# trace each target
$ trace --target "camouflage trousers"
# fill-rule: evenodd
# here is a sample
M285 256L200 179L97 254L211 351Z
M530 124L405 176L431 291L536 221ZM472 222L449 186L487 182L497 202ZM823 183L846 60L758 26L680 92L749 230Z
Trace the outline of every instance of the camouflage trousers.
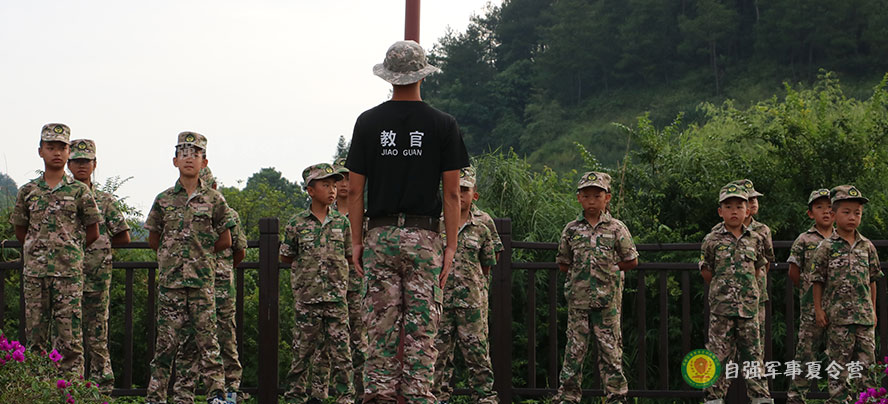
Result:
M81 305L82 291L82 277L38 277L24 276L25 334L29 349L35 352L49 351L54 348L64 357L60 362L60 370L80 377L84 372ZM50 344L50 335L54 336Z
M808 309L802 307L803 311L799 322L798 341L794 360L800 362L803 367L806 362L818 361L818 353L822 352L825 344L825 329L816 324L813 308ZM808 378L801 376L793 379L789 390L787 394L787 403L792 404L804 403L804 397L810 389L812 383Z
M623 357L621 327L620 309L616 305L603 309L591 309L569 308L567 325L565 355L560 376L560 386L556 395L553 399L553 403L578 403L582 396L582 382L583 368L591 337L593 337L598 350L598 366L606 396L605 402L625 402L628 389L628 385L622 369L622 361Z
M354 390L352 384L353 373L349 337L348 310L346 302L333 302L306 304L294 301L295 320L293 327L293 355L290 369L287 378L289 388L285 395L287 403L304 403L311 397L321 400L328 398L328 380L323 376L332 375L333 390L337 393L335 399L337 403L353 403ZM312 375L312 383L310 395L308 389L309 371Z
M239 391L242 373L242 367L240 362L237 348L235 314L235 289L233 277L219 277L218 272L214 282L216 313L216 334L220 349L220 356L224 369L226 392L234 392ZM197 359L197 344L193 335L187 335L183 342L179 346L176 358L176 379L174 385L174 402L193 402L197 381L196 375L200 374Z
M84 291L82 300L84 344L88 360L86 378L97 383L103 393L110 393L113 388L114 378L108 344L108 330L110 295L110 289L94 292Z
M198 358L190 360L199 362L201 374L207 387L208 395L213 396L224 393L224 371L220 357L220 351L216 336L216 318L213 288L179 288L173 289L160 286L158 290L158 313L155 355L151 363L151 374L146 401L152 402L166 402L167 390L172 369L180 343L192 335L195 340L197 347L195 354Z
M362 303L368 343L364 372L364 403L395 402L399 393L409 403L433 403L436 399L430 390L434 380L434 365L437 355L435 343L443 293L438 284L443 262L443 244L439 234L428 230L390 226L381 226L369 230L364 242L365 295ZM403 344L403 362L398 360L398 349ZM405 338L401 342L401 330Z
M352 363L354 371L353 383L356 399L361 399L363 395L363 378L362 371L364 366L367 341L367 334L362 319L362 315L361 304L362 298L360 290L354 291L349 290L347 294L349 326L350 330L350 338L352 358Z
M868 367L875 362L875 325L841 325L829 324L827 331L827 353L830 360L842 366L842 371L838 379L829 378L829 392L830 396L826 403L851 403L856 401L858 392L867 384L874 385L879 385L866 377L849 380L849 373L845 366L852 361L857 361L861 363L863 369L862 374L866 376Z
M751 318L744 318L718 315L713 313L710 318L707 349L715 355L724 367L730 361L737 363L752 362L756 361L761 365L763 358L758 316ZM746 380L747 395L752 402L758 399L769 399L770 395L766 381L760 378ZM710 387L704 390L705 401L724 399L731 382L723 373L721 377ZM764 371L760 365L759 374Z
M434 387L432 391L438 401L449 401L454 388L449 384L453 378L453 360L456 348L459 347L466 366L469 379L467 384L473 393L472 401L487 404L498 402L497 397L493 390L494 377L489 352L488 328L486 323L487 317L482 313L488 311L486 306L476 308L448 308L443 310L436 340L438 355L435 365L435 378Z

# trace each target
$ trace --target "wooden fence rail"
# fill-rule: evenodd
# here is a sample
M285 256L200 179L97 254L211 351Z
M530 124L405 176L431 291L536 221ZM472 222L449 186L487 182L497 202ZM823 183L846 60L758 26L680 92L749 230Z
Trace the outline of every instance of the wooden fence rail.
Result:
M560 365L558 331L559 277L555 262L512 262L517 251L554 251L557 247L555 243L522 242L512 240L511 220L495 219L505 249L493 272L490 288L490 342L495 381L494 387L503 403L529 398L542 398L555 393ZM663 252L699 251L700 243L638 244L641 263L631 276L635 278L635 289L624 294L624 304L623 323L633 318L638 355L623 367L628 375L635 375L628 394L633 397L698 400L703 397L702 392L683 385L678 389L670 388L670 382L680 375L681 357L670 357L668 319L680 316L682 356L693 349L702 348L706 341L692 341L694 316L703 316L701 335L706 336L709 309L706 288L702 296L693 296L692 283L702 282L694 262L647 262L644 255ZM258 385L242 389L256 396L259 403L277 403L280 388L278 351L280 335L279 305L280 301L279 279L281 269L287 268L278 262L279 222L275 217L259 221L260 235L258 241L251 241L248 246L259 250L259 261L241 263L235 272L238 349L242 357L250 355L258 358ZM147 366L153 356L156 331L156 262L114 262L112 267L125 270L124 342L123 373L119 375L113 396L145 395L146 380L133 383L133 366ZM513 366L516 336L513 329L513 274L526 272L527 285L518 285L526 291L524 323L526 344L526 384L513 385ZM783 305L773 301L767 304L765 360L773 360L772 332L774 307L783 307L784 350L790 356L776 359L788 362L795 350L796 327L795 300L792 282L786 282ZM145 357L134 358L133 340L134 286L135 271L147 271L147 304L144 322L149 343ZM259 302L256 324L244 324L244 271L258 271ZM542 342L537 337L538 314L536 307L540 298L546 300L547 336ZM888 321L882 320L877 327L878 358L888 354ZM257 352L244 352L242 343L245 327L254 327L258 331ZM888 319L885 278L878 282L878 312L879 319ZM0 285L4 285L11 272L21 273L23 263L19 261L0 263ZM680 313L669 312L670 279L678 283L680 290ZM737 380L729 392L728 402L746 402L743 380ZM19 283L19 340L24 341L24 305ZM648 358L648 326L656 328L656 354ZM769 290L775 276L785 276L787 264L777 264L769 274ZM5 287L0 287L0 325L5 324L6 306ZM547 273L545 297L538 296L537 273ZM148 249L147 243L135 242L120 248L131 249ZM656 324L648 324L647 310L657 310ZM584 395L601 396L605 393L599 388L584 390ZM774 247L779 250L789 249L791 241L777 241ZM18 241L4 241L2 248L22 248ZM653 284L657 302L648 302L649 284ZM544 386L539 385L537 374L540 369L545 370ZM877 248L888 248L888 240L873 241ZM771 391L774 398L785 398L785 391ZM648 379L650 366L655 366L656 374L653 380ZM826 398L826 393L817 391L810 395L814 398ZM545 343L545 352L538 352L537 347ZM469 390L457 389L456 394L467 394ZM634 313L626 310L627 303L634 307ZM699 304L702 310L693 310L694 304Z

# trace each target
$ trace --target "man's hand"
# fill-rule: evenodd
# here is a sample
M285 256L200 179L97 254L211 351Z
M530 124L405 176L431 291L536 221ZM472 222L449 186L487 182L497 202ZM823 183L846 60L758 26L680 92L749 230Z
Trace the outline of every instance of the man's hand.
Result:
M702 269L701 272L701 276L703 277L705 284L709 285L712 279L712 272L708 269Z
M360 277L364 277L364 271L362 265L363 244L358 243L353 245L352 250L352 260L355 266L355 271Z
M450 273L453 262L455 256L456 248L454 247L445 247L444 252L444 259L442 271L439 277L439 285L442 289L445 287L447 279Z
M815 307L815 316L817 325L822 328L826 328L828 324L828 320L825 312L821 309L816 309Z

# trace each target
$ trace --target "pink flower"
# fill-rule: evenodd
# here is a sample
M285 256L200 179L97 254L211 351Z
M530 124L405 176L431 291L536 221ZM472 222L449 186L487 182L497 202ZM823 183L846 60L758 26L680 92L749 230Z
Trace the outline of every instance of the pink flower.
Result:
M25 358L23 351L15 351L12 355L12 357L15 361L20 362L24 362Z
M87 382L86 385L87 388L91 388L92 386L93 385L89 382Z
M53 362L57 362L61 360L64 357L56 350L54 349L50 352L49 357Z
M67 394L67 398L66 403L70 404L74 404L75 402L74 398L69 394Z
M59 379L57 382L57 388L62 389L66 388L68 385L68 383L63 379Z

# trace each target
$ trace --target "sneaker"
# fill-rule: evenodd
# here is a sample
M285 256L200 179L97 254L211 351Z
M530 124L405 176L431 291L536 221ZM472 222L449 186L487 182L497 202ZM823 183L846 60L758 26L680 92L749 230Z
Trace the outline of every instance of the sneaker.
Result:
M231 392L226 394L226 403L229 404L237 404L237 393L233 392Z
M319 399L314 397L310 397L306 402L306 404L322 404L322 400Z
M208 399L207 402L209 404L227 404L226 400L225 395L220 394L220 395Z

